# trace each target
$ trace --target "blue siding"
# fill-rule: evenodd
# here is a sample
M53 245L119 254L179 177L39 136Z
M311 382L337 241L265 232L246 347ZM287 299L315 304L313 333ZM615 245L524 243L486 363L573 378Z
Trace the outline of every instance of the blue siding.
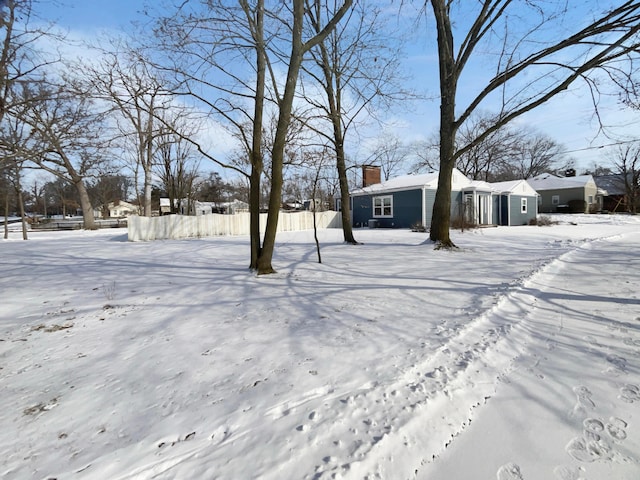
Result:
M433 207L435 202L436 190L426 190L425 194L426 228L430 227L433 215ZM460 204L462 196L461 191L452 191L451 196L451 216L452 218L460 214Z
M510 203L511 217L510 225L526 225L530 223L528 222L536 217L536 207L537 197L534 197L515 195L510 196ZM521 207L521 201L523 198L527 199L527 212L522 214Z
M353 197L352 207L353 205L353 225L356 227L363 227L367 226L370 219L376 219L379 227L386 228L410 228L413 224L422 222L422 189L411 190ZM375 218L373 215L373 198L379 196L393 196L393 217L387 218Z
M500 196L496 195L492 197L492 220L491 220L493 225L500 225L501 223L501 218L505 218L501 216L500 208L501 206Z
M499 197L500 201L500 222L496 224L506 226L510 225L509 212L509 195L502 195Z
M425 220L426 224L424 225L426 228L430 228L433 212L433 206L435 202L435 198L436 190L426 190L425 195Z
M370 196L357 196L352 198L352 208L353 226L358 227L362 227L367 225L369 219L373 218L372 209L372 200Z

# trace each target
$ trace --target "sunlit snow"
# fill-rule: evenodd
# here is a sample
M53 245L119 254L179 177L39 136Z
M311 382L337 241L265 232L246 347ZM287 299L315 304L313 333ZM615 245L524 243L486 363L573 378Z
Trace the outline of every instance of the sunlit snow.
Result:
M0 476L4 479L378 479L459 480L474 479L523 480L640 479L640 216L559 215L559 225L490 228L451 233L459 251L435 251L424 233L395 230L355 230L360 246L344 245L340 230L320 231L323 263L318 265L312 231L279 234L274 264L278 274L258 277L248 270L249 246L247 237L222 237L177 241L129 243L123 230L32 233L26 242L17 231L0 244L1 287L0 330Z

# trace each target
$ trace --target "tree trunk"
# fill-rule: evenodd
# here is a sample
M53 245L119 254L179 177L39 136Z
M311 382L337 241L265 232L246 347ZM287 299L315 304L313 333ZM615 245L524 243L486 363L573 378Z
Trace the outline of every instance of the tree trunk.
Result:
M5 197L3 198L5 199L4 206L4 239L8 239L8 232L9 234L8 227L9 205L9 194L7 190Z
M78 193L83 214L84 229L89 230L96 230L97 228L94 217L93 210L87 190L82 179L79 179L74 182L74 186L75 186Z
M22 232L23 240L28 240L27 228L26 215L24 205L24 199L22 193L21 182L17 179L16 187L16 191L17 199L20 211Z
M292 31L292 48L283 97L279 103L279 113L275 136L271 154L272 168L271 189L269 199L267 222L262 249L258 261L258 274L266 274L275 273L272 264L272 260L275 244L279 214L281 203L283 180L283 163L287 132L290 124L293 103L299 72L303 56L302 29L304 10L304 2L300 0L294 0L294 15Z
M254 270L258 270L258 262L261 252L260 219L260 185L261 169L255 164L253 159L252 164L251 175L249 181L249 201L250 223L250 235L251 257L250 269Z
M341 204L341 213L343 236L345 242L354 245L358 244L354 237L351 221L350 199L349 192L344 146L342 141L342 137L340 137L340 143L336 147L336 164L339 180Z
M433 210L430 232L430 239L438 244L438 247L451 248L455 247L449 236L451 216L451 193L453 169L455 165L455 138L457 127L455 117L455 103L458 75L454 52L453 37L445 0L432 0L432 4L437 27L437 37L439 61L440 89L441 94L439 139L440 143L440 164L438 184Z
M262 129L264 109L264 98L266 78L266 56L264 41L264 0L259 0L255 14L256 68L256 86L251 150L250 154L251 172L249 179L250 240L250 269L259 270L259 259L262 253L260 229L261 178L263 168L262 145Z
M144 172L144 217L152 217L152 184L151 182L152 178L152 174L150 166L145 165Z

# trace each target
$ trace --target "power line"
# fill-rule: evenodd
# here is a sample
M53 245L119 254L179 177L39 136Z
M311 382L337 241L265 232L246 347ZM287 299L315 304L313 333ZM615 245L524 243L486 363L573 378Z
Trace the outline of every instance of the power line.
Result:
M613 143L597 146L581 148L582 149L567 150L563 152L565 153L573 153L577 152L595 150L602 149L608 147L622 145L631 143L638 142L638 140L629 140L627 141L618 141L620 142Z

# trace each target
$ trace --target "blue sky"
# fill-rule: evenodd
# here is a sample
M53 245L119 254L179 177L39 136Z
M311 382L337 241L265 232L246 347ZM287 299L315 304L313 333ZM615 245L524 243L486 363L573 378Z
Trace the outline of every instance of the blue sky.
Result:
M99 29L116 29L126 25L137 16L137 12L143 9L144 1L138 1L114 0L110 1L100 0L67 0L53 1L41 0L41 4L36 4L34 8L42 19L54 21L64 27L72 29L86 30Z
M598 135L598 124L593 115L593 109L588 92L582 85L575 84L568 92L531 113L520 118L516 123L532 127L547 134L563 145L574 159L579 170L591 167L594 162L605 164L604 149L593 148L610 144L616 141ZM130 21L141 18L138 12L144 8L145 0L136 1L114 0L109 1L95 0L62 0L63 4L56 1L44 1L34 6L41 18L57 22L61 26L80 36L92 35L102 30L130 29ZM388 129L399 137L412 140L431 137L437 129L438 112L439 108L437 99L416 104L410 113L393 113L389 119L393 126ZM437 80L437 65L434 51L427 51L435 47L435 34L431 32L424 38L414 40L407 63L408 73L412 76L415 87L434 95L438 93ZM635 132L638 128L638 115L622 109L615 98L609 98L603 103L601 113L607 124L627 125L630 121L635 124L618 128L618 132Z

